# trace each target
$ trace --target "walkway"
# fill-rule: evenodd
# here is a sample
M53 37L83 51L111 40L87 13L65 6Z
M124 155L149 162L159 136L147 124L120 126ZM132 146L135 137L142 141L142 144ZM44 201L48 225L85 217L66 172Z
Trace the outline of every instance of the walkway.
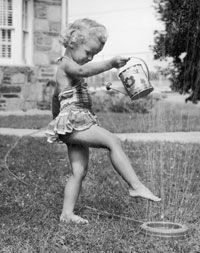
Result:
M145 142L165 141L170 142L191 143L200 143L200 132L164 132L162 133L116 133L117 136L123 141L124 141ZM4 135L23 136L44 137L44 129L40 130L34 129L22 129L4 128L0 128L0 135Z

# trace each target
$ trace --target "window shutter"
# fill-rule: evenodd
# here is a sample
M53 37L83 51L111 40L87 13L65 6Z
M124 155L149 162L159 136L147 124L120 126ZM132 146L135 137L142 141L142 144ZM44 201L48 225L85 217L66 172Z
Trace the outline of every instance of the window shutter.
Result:
M11 58L12 50L12 37L13 21L13 17L12 0L0 0L0 58Z

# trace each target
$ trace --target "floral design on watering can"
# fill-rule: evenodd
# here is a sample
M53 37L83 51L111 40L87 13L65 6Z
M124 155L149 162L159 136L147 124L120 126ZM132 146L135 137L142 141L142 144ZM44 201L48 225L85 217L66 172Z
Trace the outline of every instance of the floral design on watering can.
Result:
M122 81L125 85L128 89L129 88L131 87L135 84L135 80L133 76L127 77L124 79L123 75L119 76L121 77Z

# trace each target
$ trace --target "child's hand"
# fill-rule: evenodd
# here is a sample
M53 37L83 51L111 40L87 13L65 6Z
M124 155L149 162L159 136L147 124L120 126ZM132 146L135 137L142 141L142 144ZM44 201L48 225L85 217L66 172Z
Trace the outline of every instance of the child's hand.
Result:
M112 57L111 62L113 67L116 68L120 68L124 66L130 59L130 57L125 57L117 56L113 58Z

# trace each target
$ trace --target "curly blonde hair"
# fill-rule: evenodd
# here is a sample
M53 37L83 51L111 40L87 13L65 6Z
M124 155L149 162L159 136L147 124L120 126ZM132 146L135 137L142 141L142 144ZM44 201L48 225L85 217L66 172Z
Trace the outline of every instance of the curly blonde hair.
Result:
M108 37L106 28L104 25L100 24L93 20L86 18L82 19L79 19L69 24L65 30L61 33L59 41L66 49L71 42L74 45L78 45L86 42L88 38L92 38L96 39L103 45L104 45Z

